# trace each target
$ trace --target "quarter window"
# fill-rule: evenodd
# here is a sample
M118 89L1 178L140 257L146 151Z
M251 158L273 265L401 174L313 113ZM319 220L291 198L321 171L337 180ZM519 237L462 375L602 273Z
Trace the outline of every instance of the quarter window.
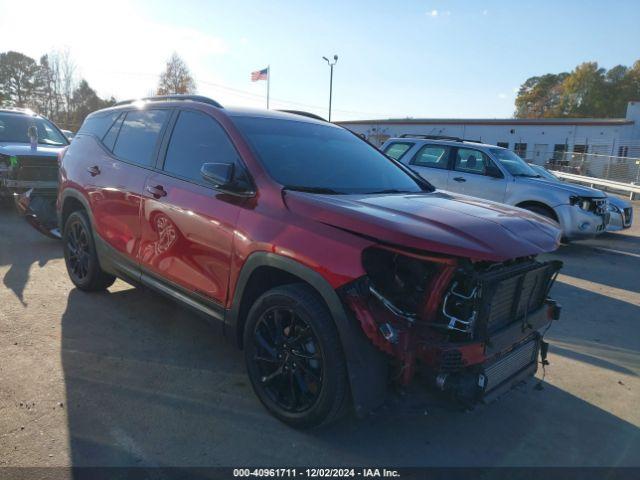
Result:
M125 116L124 112L111 126L107 132L103 139L103 144L111 151L112 151L123 121Z
M113 152L117 156L133 163L145 166L151 166L154 162L153 155L163 126L169 114L169 110L137 110L128 112L125 117L115 144Z
M400 160L409 149L415 144L409 143L396 142L387 146L384 152L390 157L396 160Z
M425 145L416 155L410 163L414 165L434 168L447 169L448 165L449 151L449 147L437 145Z
M102 139L121 112L117 111L104 114L93 115L86 119L77 133L85 133L92 134L101 139Z
M203 163L234 163L239 167L238 155L233 145L222 127L211 117L203 113L190 111L181 111L172 133L165 159L164 170L169 173L195 181L203 181L200 172Z
M471 149L458 148L454 168L457 171L478 174L485 174L487 165L489 164L489 159L485 154L477 150Z

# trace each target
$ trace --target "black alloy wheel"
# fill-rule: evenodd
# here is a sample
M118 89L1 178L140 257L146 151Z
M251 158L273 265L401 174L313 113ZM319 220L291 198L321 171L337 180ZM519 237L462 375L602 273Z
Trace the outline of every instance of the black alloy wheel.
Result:
M275 287L261 295L253 304L248 314L243 334L243 341L246 366L254 391L267 410L280 420L296 428L312 428L335 421L346 411L350 398L346 363L341 343L333 317L320 295L308 285L296 283Z
M253 339L255 348L253 357L263 388L267 394L282 410L293 413L303 412L313 406L319 397L322 386L323 370L322 352L318 341L309 324L289 308L276 306L265 311L258 321L254 330Z
M68 258L69 274L75 282L81 282L85 281L89 273L89 266L90 254L88 233L80 221L75 221L69 227L69 231L66 240L66 248L68 252Z
M100 266L96 251L91 225L84 211L79 210L71 213L65 222L62 237L65 261L69 277L77 288L86 291L101 291L106 289L114 283L115 277L103 271Z

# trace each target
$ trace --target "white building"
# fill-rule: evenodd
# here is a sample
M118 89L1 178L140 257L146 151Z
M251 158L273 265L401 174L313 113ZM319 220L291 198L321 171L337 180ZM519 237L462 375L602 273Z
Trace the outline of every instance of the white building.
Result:
M598 118L489 119L415 119L411 118L378 120L344 121L339 124L366 138L372 143L379 146L390 137L398 137L404 134L438 135L457 137L510 148L529 161L542 164L554 158L563 158L563 153L590 154L590 158L601 157L633 157L640 158L640 101L633 101L628 104L625 118L610 119Z

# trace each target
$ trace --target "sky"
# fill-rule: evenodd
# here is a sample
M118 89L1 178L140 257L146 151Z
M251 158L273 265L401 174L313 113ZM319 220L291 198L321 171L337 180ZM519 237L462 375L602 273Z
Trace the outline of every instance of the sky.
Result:
M408 1L392 0L326 0L322 1L236 0L126 1L0 0L0 51L16 50L35 58L52 51L68 50L80 75L103 97L113 96L120 100L152 94L168 57L175 51L185 60L196 81L198 93L214 98L223 104L263 108L266 104L266 82L250 82L250 72L271 66L271 108L303 109L327 117L329 90L329 68L322 57L339 56L334 72L332 120L383 118L496 118L512 116L517 89L529 76L569 71L583 61L595 61L607 69L619 64L630 65L640 58L640 0L591 1L455 0Z

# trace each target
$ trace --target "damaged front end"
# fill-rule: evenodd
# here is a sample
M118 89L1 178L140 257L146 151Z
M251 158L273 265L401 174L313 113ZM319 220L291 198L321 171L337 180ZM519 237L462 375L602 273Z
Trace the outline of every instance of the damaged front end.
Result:
M31 226L44 235L56 239L60 239L61 237L56 210L56 198L57 192L54 190L35 191L34 189L30 189L22 193L14 195L14 201L16 209L25 219Z
M66 149L55 151L42 151L38 148L30 150L27 154L5 155L0 153L0 196L13 197L14 204L18 213L24 217L27 222L44 235L53 238L60 238L58 222L56 211L56 200L59 181L59 162Z
M408 252L391 247L379 246L364 250L362 261L367 275L341 288L339 294L350 312L357 320L371 342L390 357L396 385L408 385L417 374L434 386L467 403L491 397L536 372L539 353L546 355L546 345L542 339L543 333L552 320L559 318L560 306L547 295L562 264L558 261L539 262L533 256L502 263L478 262L457 258Z

